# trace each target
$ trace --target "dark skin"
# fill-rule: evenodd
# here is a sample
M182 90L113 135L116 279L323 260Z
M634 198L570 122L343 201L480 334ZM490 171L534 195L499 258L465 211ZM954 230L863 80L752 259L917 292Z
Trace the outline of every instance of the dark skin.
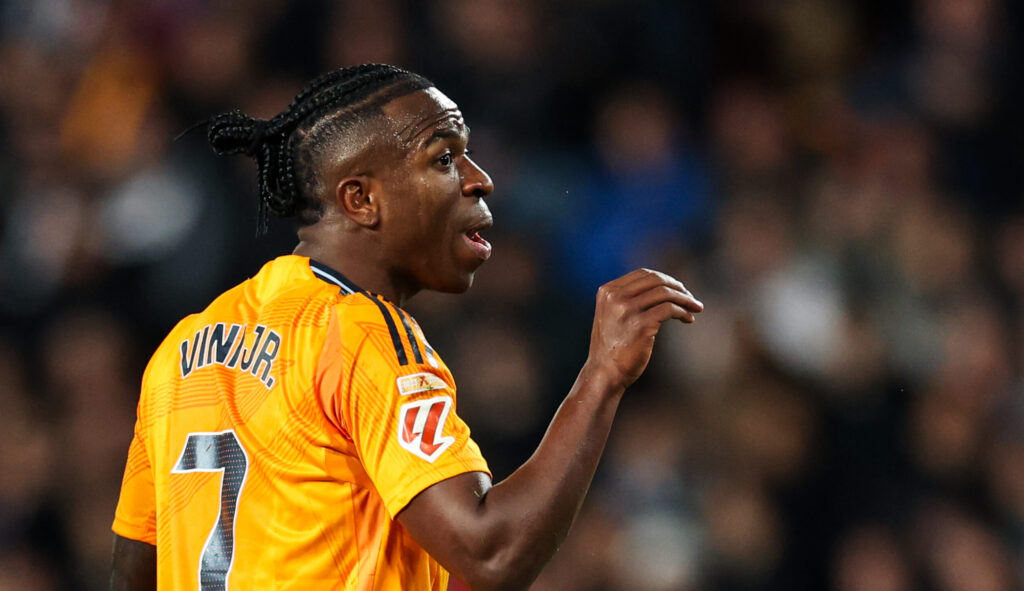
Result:
M491 215L483 199L494 191L491 179L466 153L470 133L454 103L434 88L397 98L382 107L383 117L369 119L360 130L377 139L353 153L339 155L333 162L325 162L324 184L334 189L325 201L321 220L299 230L299 241L294 253L311 257L341 271L355 283L401 306L422 289L454 293L466 291L472 284L474 271L484 262L464 241L466 232L491 227Z
M435 484L417 495L396 517L414 539L442 565L474 590L527 589L564 540L584 499L601 456L622 394L645 371L660 325L672 318L689 324L704 307L677 279L655 271L640 268L599 288L588 358L535 453L508 478L494 486L486 473L466 473ZM310 256L344 272L352 281L401 305L421 289L461 293L472 285L473 275L488 253L469 236L490 226L490 216L483 199L494 190L489 176L465 153L470 133L455 105L434 88L397 98L383 107L384 116L365 122L376 139L322 165L328 193L320 221L301 229L296 254ZM155 547L115 536L113 590L155 589Z

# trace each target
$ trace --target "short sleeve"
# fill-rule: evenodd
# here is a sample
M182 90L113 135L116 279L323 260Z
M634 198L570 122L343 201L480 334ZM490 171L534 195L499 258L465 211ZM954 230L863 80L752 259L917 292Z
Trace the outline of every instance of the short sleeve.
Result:
M128 457L112 530L117 534L123 537L156 545L156 504L153 472L140 427L141 422L137 421L134 436L129 448Z
M455 385L451 374L426 343L418 326L404 312L387 304L379 313L390 315L383 322L360 325L359 335L349 332L350 349L354 353L347 380L339 380L344 385L334 404L357 451L361 464L383 500L392 519L418 494L433 484L463 473L479 471L489 473L487 465L465 422L457 414Z

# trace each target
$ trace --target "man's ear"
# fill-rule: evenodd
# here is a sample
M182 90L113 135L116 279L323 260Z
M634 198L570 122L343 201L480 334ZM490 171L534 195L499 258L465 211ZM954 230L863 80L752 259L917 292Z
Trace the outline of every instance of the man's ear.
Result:
M350 176L342 179L337 185L335 197L338 208L343 214L358 225L370 228L375 227L380 221L378 197L372 190L368 176Z

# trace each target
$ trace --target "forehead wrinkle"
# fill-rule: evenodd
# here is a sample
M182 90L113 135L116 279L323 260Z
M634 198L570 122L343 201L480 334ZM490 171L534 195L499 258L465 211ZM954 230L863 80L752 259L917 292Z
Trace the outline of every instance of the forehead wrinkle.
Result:
M405 145L410 147L421 143L424 147L431 145L440 139L449 138L468 138L468 128L458 119L448 117L440 120L426 126L416 134L408 139Z
M414 126L416 126L424 120L420 120L411 122L404 126L400 129L396 131L396 135L400 137L408 130Z
M413 124L415 126L414 131L405 138L401 138L406 144L410 144L418 137L426 131L447 119L455 120L460 126L464 126L462 116L458 108L449 108L420 120ZM407 129L412 126L406 126Z

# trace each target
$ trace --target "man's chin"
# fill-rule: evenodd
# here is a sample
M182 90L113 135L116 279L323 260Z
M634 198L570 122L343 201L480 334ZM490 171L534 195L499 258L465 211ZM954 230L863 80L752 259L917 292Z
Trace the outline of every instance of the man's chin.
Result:
M441 283L435 286L431 287L432 290L444 293L459 294L467 292L473 284L475 276L475 271L471 272Z

